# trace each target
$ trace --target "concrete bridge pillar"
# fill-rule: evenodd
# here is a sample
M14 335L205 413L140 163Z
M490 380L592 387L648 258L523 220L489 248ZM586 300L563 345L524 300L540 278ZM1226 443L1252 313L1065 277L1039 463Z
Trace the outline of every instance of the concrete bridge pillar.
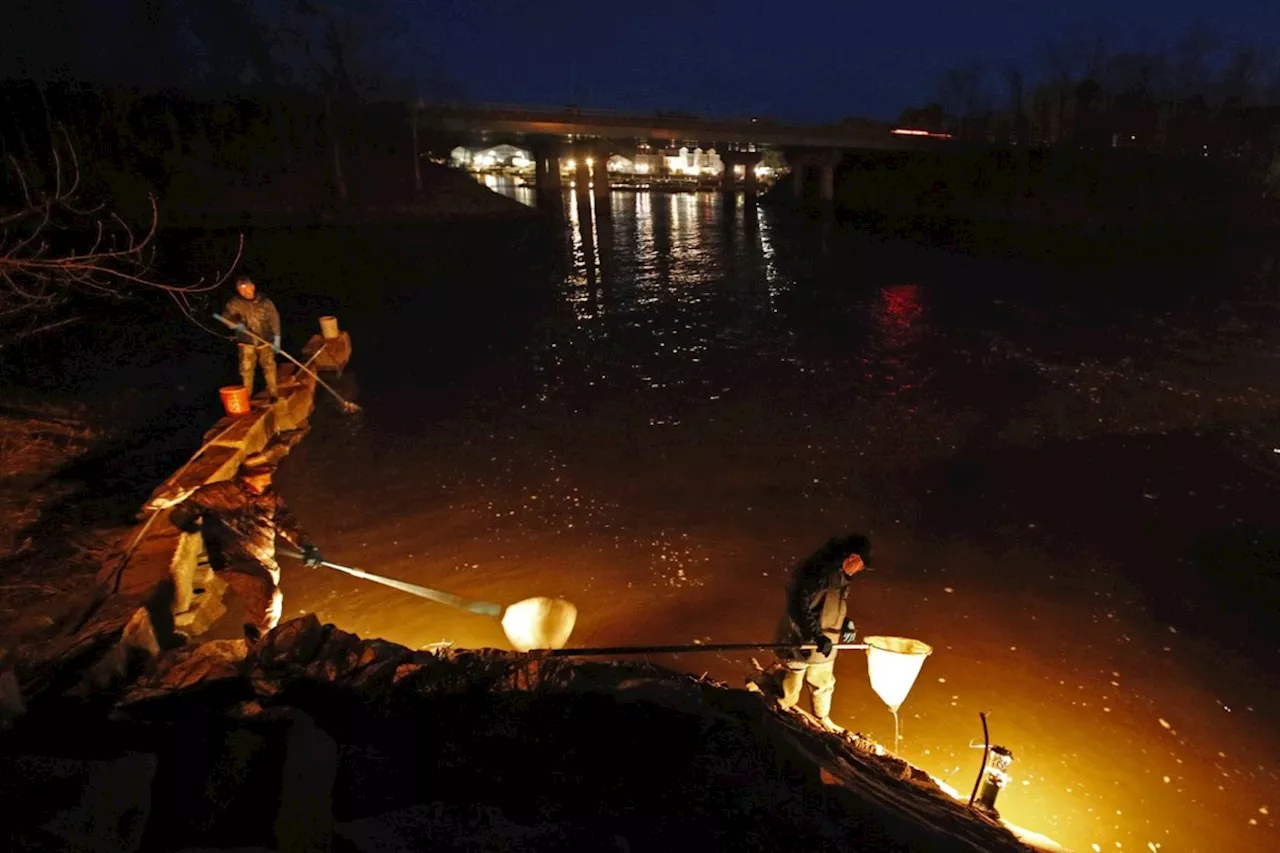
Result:
M736 181L735 168L738 161L735 152L722 148L717 148L723 167L721 186L722 193L726 201L732 202L736 197Z
M556 140L544 139L534 139L530 146L534 155L536 187L539 192L548 191L559 192L561 184L560 177L560 145Z
M749 202L755 197L758 191L755 169L762 157L760 151L748 151L732 150L727 146L717 146L717 151L724 166L722 177L722 191L727 201L736 201L737 180L735 171L738 166L742 166L744 171L743 184L746 198Z
M820 197L823 202L830 202L834 200L834 178L835 164L829 161L821 164L820 169Z
M755 170L763 157L759 151L740 152L740 161L744 167L744 189L747 202L753 203L758 193L758 184Z
M596 146L593 156L594 160L593 176L595 197L599 201L607 201L610 196L610 186L608 172L608 163L610 155L610 148L603 142ZM598 204L598 208L602 207Z
M815 169L818 174L818 197L824 204L833 202L835 191L835 171L842 159L841 151L837 149L823 150L808 149L787 151L787 159L792 169L794 193L797 200L804 199L808 169Z
M532 139L530 145L535 165L535 189L538 209L554 213L563 214L563 201L561 194L560 161L561 146L558 140L544 137Z
M593 150L585 146L575 146L574 152L576 192L580 195L589 193L591 175L588 160L593 158Z

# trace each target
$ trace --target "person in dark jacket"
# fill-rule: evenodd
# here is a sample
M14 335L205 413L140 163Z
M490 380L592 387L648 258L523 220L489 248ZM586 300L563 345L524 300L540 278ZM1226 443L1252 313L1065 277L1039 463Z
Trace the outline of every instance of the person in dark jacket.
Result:
M829 719L835 684L834 663L838 650L833 648L836 642L853 643L856 637L854 624L847 614L847 598L850 578L869 566L871 559L871 543L864 535L852 535L833 539L797 566L787 592L786 610L779 624L778 641L782 643L816 644L818 648L813 650L787 650L779 652L778 656L784 668L780 706L790 710L798 701L805 681L810 685L813 714L831 731L843 730Z
M188 533L201 533L211 568L236 592L252 622L245 624L246 635L254 640L277 625L281 617L283 597L279 589L280 567L276 560L276 538L280 537L302 551L305 565L316 568L323 561L319 550L303 530L272 486L273 464L260 458L250 457L234 479L205 484L173 509L170 519L176 528Z
M280 351L280 320L278 312L272 301L265 295L257 292L255 283L247 277L240 277L236 283L237 294L228 301L222 316L236 323L235 336L239 353L239 369L243 384L252 398L256 366L261 366L268 395L273 402L277 399L277 376L275 354Z

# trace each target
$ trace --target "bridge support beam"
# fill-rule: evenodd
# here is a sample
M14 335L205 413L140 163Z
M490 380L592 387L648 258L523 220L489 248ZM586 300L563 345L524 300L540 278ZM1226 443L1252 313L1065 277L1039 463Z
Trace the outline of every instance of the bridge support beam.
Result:
M744 156L741 161L744 167L744 194L747 204L754 204L758 194L758 185L756 169L761 160L761 153L757 151L751 152L742 152Z
M736 166L742 166L744 171L743 186L746 203L754 203L758 190L755 169L762 157L761 152L732 150L727 145L716 147L725 170L722 174L722 189L726 202L735 202L737 185Z
M546 156L544 170L547 191L558 194L561 189L561 167L560 158L558 153L554 153Z
M591 176L588 162L593 156L593 150L585 146L575 146L574 150L575 168L575 188L578 195L589 194Z
M820 197L823 202L832 202L834 199L834 164L825 163L820 168Z
M727 202L736 199L736 185L735 162L730 151L720 150L720 157L723 167L721 186L722 195Z
M530 145L535 165L535 190L539 209L563 215L563 200L561 194L561 184L560 165L561 145L558 139L546 137L530 139Z
M593 172L594 194L598 202L606 202L610 196L610 185L608 171L608 163L610 155L610 149L606 143L602 142L596 146L594 153L594 165ZM597 207L598 211L602 210L603 206L598 203Z
M814 169L818 174L818 191L819 201L824 205L830 205L834 202L835 190L835 170L842 160L842 152L838 149L789 149L786 154L787 160L792 170L794 194L798 202L804 200L809 169Z

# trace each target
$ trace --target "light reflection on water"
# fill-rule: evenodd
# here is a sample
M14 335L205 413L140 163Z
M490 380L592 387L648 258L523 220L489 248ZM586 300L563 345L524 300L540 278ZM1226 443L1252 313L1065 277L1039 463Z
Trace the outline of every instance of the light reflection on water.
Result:
M573 645L771 640L788 565L835 533L867 529L880 544L882 568L857 580L852 607L862 631L919 637L936 648L902 710L905 757L967 792L979 757L968 747L980 710L992 710L993 740L1014 750L1013 785L998 802L1008 818L1078 848L1247 850L1271 825L1264 793L1276 791L1275 694L1229 650L1193 637L1154 602L1177 562L1161 547L1178 526L1159 515L1189 490L1213 496L1179 510L1207 526L1248 514L1218 471L1182 486L1171 479L1189 457L1164 438L1182 426L1229 417L1187 373L1194 360L1169 349L1140 376L1130 363L1085 352L1085 330L1036 350L1037 335L1057 323L1046 308L970 295L986 285L965 262L880 245L838 229L809 230L740 203L729 209L716 194L613 192L607 200L564 192L566 272L555 288L563 310L548 312L528 345L500 367L505 386L463 377L468 403L419 424L402 413L416 407L407 389L393 407L370 407L363 444L334 451L321 421L281 481L301 518L329 534L325 556L456 593L507 603L534 595L563 596L580 607ZM289 574L286 605L400 642L503 645L498 626L344 579ZM834 716L852 728L891 742L893 720L868 687L863 658L850 654L839 665ZM1105 336L1149 352L1181 319L1121 317ZM662 662L741 684L750 656L690 656ZM1254 383L1240 410L1275 415L1280 407ZM1132 565L1117 542L1137 539L1151 553ZM328 502L337 478L353 504L337 515ZM1007 330L1025 322L1035 333L1019 339ZM395 371L391 361L355 370Z
M476 176L482 184L491 190L514 199L525 205L532 207L536 207L536 192L535 188L524 183L512 175L484 174Z

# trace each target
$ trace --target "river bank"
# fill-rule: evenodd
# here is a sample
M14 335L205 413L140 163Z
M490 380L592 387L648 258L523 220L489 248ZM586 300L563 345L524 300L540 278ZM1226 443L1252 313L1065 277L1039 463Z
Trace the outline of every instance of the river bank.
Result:
M87 702L39 701L0 738L5 800L17 808L3 831L24 850L54 849L74 838L136 851L245 847L275 850L387 850L408 842L449 850L658 850L692 846L757 850L804 847L841 851L1028 851L1007 826L965 808L928 776L863 739L826 734L807 715L778 712L762 695L647 665L577 661L491 651L421 652L348 633L310 617L287 622L252 647L242 640L213 642L163 654L148 670ZM1040 850L1060 850L1047 839L1018 830ZM110 787L111 801L93 797Z
M419 223L441 223L475 220L529 219L536 214L526 206L483 187L464 172L423 160L419 165L420 189L416 188L412 162L399 158L363 156L350 158L347 167L348 198L343 202L334 191L323 162L299 162L273 175L258 175L249 184L239 175L184 173L172 177L165 195L162 220L165 228L257 228L389 225Z
M1064 269L1088 270L1134 262L1193 260L1217 253L1232 242L1263 241L1280 229L1280 208L1264 192L1263 179L1232 165L1118 149L1097 151L976 148L942 153L860 152L847 154L837 171L830 214L869 233L891 236L971 254L1045 261ZM778 210L811 207L812 202L797 202L791 182L786 180L762 197L765 203Z

